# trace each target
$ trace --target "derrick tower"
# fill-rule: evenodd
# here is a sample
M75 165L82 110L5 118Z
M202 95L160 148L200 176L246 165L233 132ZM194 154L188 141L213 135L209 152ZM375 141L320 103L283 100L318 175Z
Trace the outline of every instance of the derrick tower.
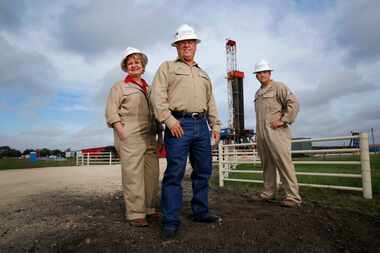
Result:
M227 38L226 43L226 49L227 71L227 75L228 105L229 117L228 122L228 126L232 131L235 138L239 138L244 132L244 101L243 86L244 72L237 70L237 62L236 45L236 41Z

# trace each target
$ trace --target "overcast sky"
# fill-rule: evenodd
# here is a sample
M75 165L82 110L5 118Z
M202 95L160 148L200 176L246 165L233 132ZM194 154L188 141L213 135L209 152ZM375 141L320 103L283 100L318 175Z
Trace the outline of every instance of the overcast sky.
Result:
M273 79L286 83L297 95L301 102L301 110L293 127L293 137L321 137L349 135L351 131L369 132L373 127L376 141L380 143L380 85L378 76L380 69L380 1L375 0L335 1L322 0L318 1L297 0L289 1L234 1L228 0L208 1L112 0L65 0L60 1L40 0L33 1L19 0L0 0L0 146L5 145L22 150L28 148L43 148L76 149L114 144L112 132L105 124L104 113L106 97L111 85L125 76L120 69L120 61L127 46L140 48L148 55L149 61L144 78L150 83L161 61L176 58L176 50L170 46L176 28L183 23L192 24L202 41L199 45L196 58L200 66L208 72L213 82L214 93L223 124L227 125L227 104L225 38L237 40L239 69L245 72L244 87L246 123L247 128L255 128L253 97L259 84L252 74L254 64L261 59L267 59L274 66Z

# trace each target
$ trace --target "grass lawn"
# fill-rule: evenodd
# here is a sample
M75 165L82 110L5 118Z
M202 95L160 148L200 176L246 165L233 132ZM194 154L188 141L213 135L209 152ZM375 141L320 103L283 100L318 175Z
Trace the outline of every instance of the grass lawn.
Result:
M371 170L372 180L373 200L364 199L361 192L316 188L301 186L299 191L303 197L305 202L314 202L321 205L350 209L373 215L380 215L380 154L375 155L371 155ZM298 176L297 177L300 183L305 183L350 186L357 187L362 187L361 178L347 178L316 176ZM360 174L360 165L296 165L296 172L314 172L337 173L345 173ZM225 181L225 186L236 190L238 189L249 194L262 190L262 184L235 182L229 182ZM262 180L262 174L234 173L230 173L229 178L255 179ZM236 168L240 170L261 170L260 165L241 164ZM359 160L359 156L352 156L348 157L343 157L327 158L331 160ZM308 160L303 158L293 160Z
M71 166L75 165L75 159L69 159L64 161L44 160L38 160L34 162L33 162L28 159L19 159L8 158L4 159L0 159L0 170L19 169L31 168L50 167L67 166Z

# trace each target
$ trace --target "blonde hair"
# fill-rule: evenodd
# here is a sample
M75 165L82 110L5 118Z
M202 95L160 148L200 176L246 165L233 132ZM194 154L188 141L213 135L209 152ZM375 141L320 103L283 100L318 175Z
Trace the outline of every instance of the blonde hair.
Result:
M132 56L132 58L139 59L142 64L142 65L145 71L145 68L147 64L147 58L142 54L138 53L134 53L130 55L125 58L122 65L123 68L127 69L127 64L128 58L129 60Z

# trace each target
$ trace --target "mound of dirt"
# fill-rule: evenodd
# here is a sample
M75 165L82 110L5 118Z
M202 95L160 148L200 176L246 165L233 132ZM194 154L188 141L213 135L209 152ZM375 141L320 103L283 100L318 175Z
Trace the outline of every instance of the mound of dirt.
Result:
M276 203L263 203L254 201L248 196L232 190L217 188L210 188L210 206L214 212L222 217L223 221L218 224L202 224L192 222L188 217L191 213L190 205L191 193L191 183L188 179L184 181L184 200L181 231L175 240L163 241L160 237L160 224L156 222L145 228L130 227L124 220L124 206L121 191L87 194L74 191L65 191L47 192L31 196L2 208L0 212L0 252L150 252L182 252L339 252L380 252L380 222L378 218L344 210L322 207L312 203L305 203L302 208L292 209L281 207Z

